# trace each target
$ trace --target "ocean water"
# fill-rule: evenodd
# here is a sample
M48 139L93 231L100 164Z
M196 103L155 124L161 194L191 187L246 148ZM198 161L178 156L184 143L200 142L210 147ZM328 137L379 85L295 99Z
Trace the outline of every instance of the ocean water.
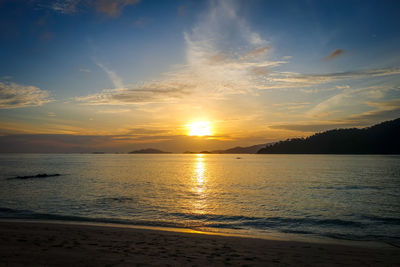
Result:
M358 240L372 240L400 244L400 156L368 155L212 155L172 154L168 155L110 154L93 155L85 154L1 154L0 159L0 218L13 218L81 221L187 228L217 232L239 233L257 236L284 233L313 237ZM60 173L57 177L22 179L8 179L16 176L35 175L41 173Z

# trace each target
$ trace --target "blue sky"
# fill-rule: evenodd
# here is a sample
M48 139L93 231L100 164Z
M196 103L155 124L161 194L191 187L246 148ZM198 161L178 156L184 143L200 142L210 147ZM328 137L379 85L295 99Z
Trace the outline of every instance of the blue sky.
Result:
M400 114L400 19L400 4L396 1L196 1L106 0L22 1L1 0L0 5L0 133L4 139L15 137L35 151L37 143L42 144L44 151L87 151L98 149L110 151L149 147L157 147L173 151L196 149L217 149L237 145L250 145L292 137L305 136L324 130L340 127L363 127L385 120L397 118ZM187 137L187 125L195 121L208 121L213 129L213 137ZM89 139L85 146L77 145L79 137Z

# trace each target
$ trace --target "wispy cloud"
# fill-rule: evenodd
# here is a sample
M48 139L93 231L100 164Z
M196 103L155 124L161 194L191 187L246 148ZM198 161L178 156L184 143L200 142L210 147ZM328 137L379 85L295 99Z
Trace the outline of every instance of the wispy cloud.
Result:
M140 136L144 135L153 136L162 134L164 135L168 133L169 131L164 129L148 128L144 128L133 127L125 129L125 134L119 136Z
M86 68L81 68L83 67L79 68L79 71L85 73L91 73L91 70Z
M163 75L161 79L139 84L123 87L121 81L116 73L107 68L102 64L98 64L109 76L117 90L104 90L97 94L77 98L78 101L85 102L89 104L124 104L147 103L173 101L190 95L199 97L220 98L230 94L240 94L253 92L263 86L263 79L258 73L285 63L285 61L272 61L267 58L269 49L268 42L257 33L252 31L244 19L237 15L237 8L233 2L229 1L210 2L210 9L204 14L200 16L200 20L191 30L183 33L186 46L186 63ZM221 32L227 33L222 35Z
M130 109L100 109L102 110L98 110L97 113L102 114L117 114L129 112L133 111Z
M115 17L119 15L125 7L130 5L134 5L140 2L140 0L97 0L92 2L97 12L105 14L111 17Z
M353 71L332 73L320 74L302 74L290 72L276 72L270 73L265 76L266 81L265 86L259 89L271 89L284 88L303 87L322 84L332 82L359 79L380 77L400 74L400 68L392 67L393 68L370 69Z
M138 4L141 0L57 0L49 4L49 3L44 1L40 1L39 4L42 7L48 8L59 13L63 14L67 14L71 15L81 11L89 8L93 8L97 13L100 13L110 17L115 17L119 16L125 7L130 5L134 5Z
M369 111L365 112L355 115L349 117L348 119L352 121L367 122L373 121L378 122L384 120L391 119L395 119L400 117L400 98L386 101L367 102L366 104L376 109Z
M281 124L268 126L273 129L281 129L308 133L319 132L333 129L344 128L359 126L361 125L355 125L355 123L354 122L332 121L327 121L323 122L306 123L300 124Z
M38 106L42 105L51 101L49 97L49 93L34 86L26 86L10 82L8 83L0 82L0 108L3 109L19 108L29 106Z
M345 50L341 49L337 49L333 51L328 55L328 56L324 58L324 61L328 61L341 56L345 53Z
M90 105L125 105L129 104L152 103L169 102L175 99L184 97L186 95L190 94L194 87L187 83L182 83L176 82L172 81L153 82L145 83L141 85L137 85L132 88L123 88L103 90L101 93L75 98L79 102L83 102Z
M274 104L273 106L277 108L277 110L289 111L293 111L298 112L298 110L304 109L310 106L311 103L307 102L288 102L286 103Z
M77 12L78 10L78 6L81 1L82 0L57 0L50 4L46 3L47 4L39 4L42 6L47 7L53 10L62 14L72 14Z
M258 48L248 52L244 55L244 58L253 58L261 56L267 53L270 48L269 46L263 46L265 47Z
M375 101L383 98L386 92L396 90L398 89L396 87L374 86L369 86L371 87L353 89L351 88L344 88L341 92L334 95L326 99L319 103L307 112L305 114L314 117L320 117L321 114L330 114L329 112L336 110L345 110L350 113L352 109L357 106L364 105L368 101Z
M110 69L100 62L96 60L95 61L96 65L98 66L106 73L113 84L114 86L114 88L124 88L124 85L122 81L122 78L117 75L116 72Z
M312 122L306 122L291 124L279 124L268 126L272 129L282 129L301 132L306 132L308 133L325 131L327 130L341 128L364 127L369 126L375 123L379 123L383 120L397 119L396 118L400 117L400 98L392 99L394 100L368 102L364 103L374 109L368 111L353 115L347 116L341 119L320 121Z
M238 15L236 2L230 1L212 1L207 12L201 15L199 20L190 31L183 32L186 45L186 63L165 74L158 80L125 86L118 75L103 64L97 63L108 75L113 82L115 89L108 89L96 94L76 98L78 101L93 105L121 105L142 103L169 102L186 97L203 97L211 99L225 98L233 94L242 94L257 95L260 90L307 87L320 85L332 82L396 75L400 74L400 68L392 68L372 69L322 74L305 74L278 71L274 68L288 62L284 60L270 60L271 47L268 41L250 28L245 19ZM335 57L342 54L343 50L337 49L329 57Z

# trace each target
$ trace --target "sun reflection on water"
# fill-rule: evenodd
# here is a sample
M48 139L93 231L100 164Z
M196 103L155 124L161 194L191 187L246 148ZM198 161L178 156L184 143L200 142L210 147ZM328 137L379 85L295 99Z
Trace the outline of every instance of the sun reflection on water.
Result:
M198 154L195 168L196 180L196 188L198 193L199 193L203 192L204 188L205 176L205 166L203 154Z
M201 213L201 214L205 213L206 201L207 200L206 193L206 184L207 180L206 173L206 165L205 161L204 156L203 154L197 154L197 158L195 160L194 164L193 187L193 191L196 195L193 205L194 210L192 211L195 213Z

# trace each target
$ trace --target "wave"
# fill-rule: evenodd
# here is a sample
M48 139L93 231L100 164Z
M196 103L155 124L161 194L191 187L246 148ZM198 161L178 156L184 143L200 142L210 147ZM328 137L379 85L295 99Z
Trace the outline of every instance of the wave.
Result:
M400 236L392 233L378 234L370 234L369 227L376 223L392 224L396 226L400 226L400 219L396 218L371 217L363 216L373 223L359 222L346 220L336 219L296 218L270 217L230 216L223 215L205 214L166 213L153 220L145 220L114 218L86 217L70 215L39 213L27 210L22 210L0 207L0 218L15 219L26 219L49 220L106 223L160 227L188 228L193 229L204 229L211 231L221 229L236 231L237 230L248 230L253 229L261 232L270 231L295 234L320 236L338 239L353 240L357 240L361 241L368 240L383 241L391 244L400 242Z
M385 187L379 186L373 186L355 185L349 185L345 186L314 186L309 188L312 189L316 189L337 190L381 190L385 189Z
M362 218L376 222L382 224L399 225L400 225L400 218L387 217L383 217L373 216L363 215Z
M0 207L0 218L5 219L25 219L48 220L67 221L84 222L107 223L123 224L136 225L151 226L170 227L174 227L185 228L185 224L179 224L172 222L151 221L141 220L134 220L114 218L96 217L88 217L69 215L54 214L42 213L38 213L31 211L27 210L23 210L4 208Z
M106 197L108 198L104 198L98 199L98 202L102 204L109 203L114 203L112 202L118 203L122 203L138 201L135 198L131 197Z
M239 222L237 223L244 226L263 227L263 226L268 227L287 225L300 224L305 225L322 225L359 227L363 227L363 223L353 221L349 221L337 219L325 219L303 218L296 218L274 217L266 217L268 218L260 217L236 216L217 215L207 214L196 214L174 213L170 213L170 215L192 220L201 220L206 222L215 221L226 221Z

